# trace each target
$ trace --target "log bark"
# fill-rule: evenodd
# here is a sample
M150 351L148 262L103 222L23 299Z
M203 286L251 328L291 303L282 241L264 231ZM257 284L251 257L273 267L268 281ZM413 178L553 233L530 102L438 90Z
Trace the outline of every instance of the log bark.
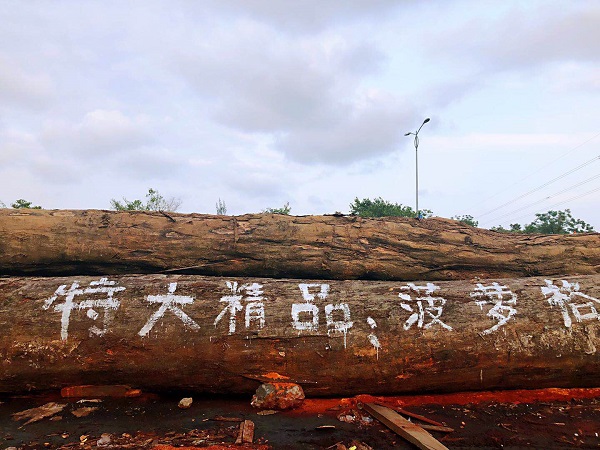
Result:
M73 385L124 384L148 390L190 390L209 393L252 393L263 380L300 383L308 396L354 395L361 393L381 394L511 388L587 387L600 385L600 319L600 276L422 282L280 280L252 278L225 278L179 275L142 275L134 276L35 278L0 278L0 392L52 389Z
M402 218L366 219L360 217L259 215L225 216L167 214L143 212L11 210L4 209L0 211L0 274L21 275L56 275L142 273L163 272L223 276L255 276L283 278L414 280L445 280L496 277L590 274L600 273L600 235L596 233L571 235L512 235L475 228L448 219L431 219L421 220Z

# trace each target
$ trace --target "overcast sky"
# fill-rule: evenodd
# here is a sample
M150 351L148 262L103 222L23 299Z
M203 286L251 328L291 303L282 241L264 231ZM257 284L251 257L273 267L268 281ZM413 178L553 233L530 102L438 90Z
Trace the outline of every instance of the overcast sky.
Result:
M177 0L85 1L0 0L0 200L8 204L21 197L50 209L109 209L111 198L143 198L149 187L182 200L181 212L215 213L217 199L225 201L229 214L242 214L290 203L293 215L347 212L354 198L377 197L415 207L415 151L412 139L403 133L416 130L427 116L432 119L420 132L419 161L419 206L444 217L471 213L484 227L533 220L533 213L565 208L600 229L600 163L600 1L541 1L261 0ZM535 191L563 174L567 175Z

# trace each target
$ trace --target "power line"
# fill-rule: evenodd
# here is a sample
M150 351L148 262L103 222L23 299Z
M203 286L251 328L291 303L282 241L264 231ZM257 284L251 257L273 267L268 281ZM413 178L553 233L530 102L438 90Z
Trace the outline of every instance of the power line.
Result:
M518 209L512 211L508 213L503 214L493 219L483 222L487 224L499 221L511 216L512 215L523 210L544 202L552 198L557 196L588 183L600 177L600 173L596 175L576 184L564 189L549 196L531 203Z
M563 204L566 203L573 201L591 194L600 191L600 187L594 189L580 195L571 198L554 204L549 207L550 209ZM515 218L515 219L512 220L517 220L527 216L530 214L526 214Z
M504 189L499 191L492 195L484 199L470 207L469 209L473 209L485 202L497 196L502 193L506 192L506 189L509 189L519 184L540 172L547 167L553 164L557 161L561 159L574 151L582 147L586 144L600 136L600 132L592 137L580 144L567 151L548 163L540 167L536 171L530 172L524 177L518 180Z
M538 187L531 190L501 205L478 216L480 218L498 210L534 193L555 182L575 172L600 159L600 155L598 155L593 158L575 168L570 170L547 182Z

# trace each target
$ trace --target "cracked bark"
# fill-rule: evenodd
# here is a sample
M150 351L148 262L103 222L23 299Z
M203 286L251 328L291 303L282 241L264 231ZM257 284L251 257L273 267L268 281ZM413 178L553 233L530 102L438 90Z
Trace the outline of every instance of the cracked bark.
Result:
M281 278L396 280L456 280L477 277L508 277L587 274L600 274L600 235L596 233L571 235L539 236L504 234L471 227L446 219L421 220L402 218L369 219L347 216L294 216L272 215L217 216L193 214L170 214L170 219L158 212L70 211L19 210L3 209L0 213L0 275L54 275L144 273L164 272L224 276L259 276Z

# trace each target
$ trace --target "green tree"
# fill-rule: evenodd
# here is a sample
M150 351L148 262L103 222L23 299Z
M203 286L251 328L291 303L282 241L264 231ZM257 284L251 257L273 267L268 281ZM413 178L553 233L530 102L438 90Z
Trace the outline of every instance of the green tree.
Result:
M156 190L150 188L146 196L146 203L138 199L131 201L127 200L124 196L122 202L111 198L111 207L116 210L121 211L134 211L138 210L145 211L156 211L175 212L181 204L180 200L173 197L166 199Z
M594 230L592 226L580 219L575 219L572 215L570 209L566 209L563 211L557 211L551 210L546 213L536 214L536 220L525 226L524 231L527 233L554 234L567 234L589 232L593 232Z
M1 200L0 202L0 208L6 208L6 204L4 204Z
M456 215L458 216L451 217L451 219L456 220L462 223L473 227L477 227L478 225L478 221L473 218L473 216L469 215L460 215L462 216Z
M289 215L291 211L291 207L289 206L289 202L287 202L280 208L267 208L261 213L272 214L276 214Z
M35 206L30 202L23 199L19 199L12 203L11 206L12 208L19 209L42 209L42 207L40 206Z
M223 201L219 198L218 202L216 204L216 214L219 215L226 215L227 213L227 208L225 202Z
M518 223L510 224L510 228L506 229L501 226L490 228L495 231L504 232L524 233L533 234L567 234L589 232L594 232L593 226L580 219L575 219L572 215L570 209L566 209L563 211L557 211L551 210L545 213L540 213L536 214L536 219L531 223L524 226Z
M361 200L355 198L354 202L350 204L350 214L352 215L364 217L388 217L392 216L401 217L417 217L415 211L409 206L404 206L401 204L389 202L380 197L373 199L365 198ZM432 211L425 209L420 209L421 216L425 218L431 217L433 215Z

